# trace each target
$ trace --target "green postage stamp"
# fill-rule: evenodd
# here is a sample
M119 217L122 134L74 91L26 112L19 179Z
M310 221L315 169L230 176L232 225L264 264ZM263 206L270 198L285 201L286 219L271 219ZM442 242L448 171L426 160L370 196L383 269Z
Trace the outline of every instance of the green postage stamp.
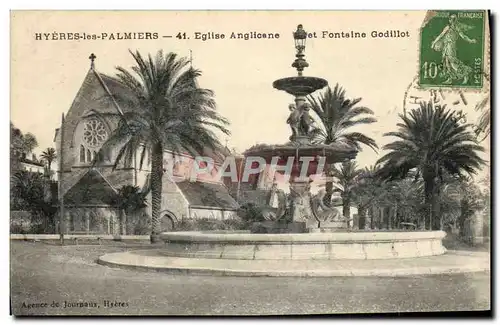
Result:
M453 11L433 11L431 16L421 30L419 66L419 84L423 87L481 88L483 87L484 57L485 27L486 11Z

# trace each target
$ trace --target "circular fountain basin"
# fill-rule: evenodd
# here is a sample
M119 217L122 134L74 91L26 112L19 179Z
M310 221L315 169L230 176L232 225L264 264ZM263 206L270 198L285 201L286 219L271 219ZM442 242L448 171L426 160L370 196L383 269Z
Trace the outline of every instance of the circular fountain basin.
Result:
M273 87L279 90L282 90L294 96L306 96L314 92L327 86L329 84L325 79L321 78L305 76L293 76L295 77L290 77L279 79L273 82Z
M283 234L255 234L247 232L205 232L191 231L189 232L172 232L162 233L161 238L166 242L166 248L160 252L167 256L196 258L248 260L327 260L350 259L387 259L420 257L445 254L446 250L441 243L446 234L444 231L429 231L411 232L407 231L367 232L347 232Z

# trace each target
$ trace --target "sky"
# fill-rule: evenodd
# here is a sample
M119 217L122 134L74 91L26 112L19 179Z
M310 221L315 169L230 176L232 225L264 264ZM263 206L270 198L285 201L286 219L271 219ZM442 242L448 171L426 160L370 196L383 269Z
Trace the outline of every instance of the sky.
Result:
M426 11L376 11L268 12L264 11L216 12L117 11L99 12L51 12L13 12L11 19L11 121L24 132L32 132L39 141L38 153L48 147L53 147L54 130L59 127L61 114L67 112L90 67L89 54L96 53L95 67L99 72L114 76L116 66L129 68L134 64L129 50L139 50L142 54L154 53L158 50L171 51L187 57L192 53L193 65L204 73L199 81L201 86L214 90L219 113L230 121L231 136L222 138L222 142L240 152L257 143L280 144L288 141L290 130L286 122L289 113L288 104L293 102L292 96L272 88L275 79L297 75L291 66L295 53L292 33L298 24L303 24L305 30L318 36L307 40L305 56L311 66L304 71L304 75L325 78L333 88L337 82L345 88L348 97L362 97L360 104L374 110L377 122L357 129L375 139L380 148L390 141L383 133L395 130L403 109L405 92L418 93L412 82L417 74L419 63L419 30L426 15ZM52 33L81 33L101 35L107 34L107 40L52 40ZM469 104L460 106L468 115L470 122L474 122L480 113L473 111L474 104L488 93L487 89L483 92L465 92ZM228 39L232 32L245 33L254 31L264 33L280 33L279 39L252 39L248 40ZM108 35L128 32L158 33L158 39L110 40ZM381 155L366 147L357 157L359 166L367 166L376 162ZM322 38L323 32L365 32L367 38ZM373 32L399 31L409 37L389 38L371 38ZM202 40L194 38L197 33L225 33L225 39ZM178 33L186 33L186 39L175 38ZM42 33L42 40L37 40L36 33ZM451 92L449 98L458 96L456 92ZM489 158L488 150L482 157ZM47 41L43 33L49 35Z

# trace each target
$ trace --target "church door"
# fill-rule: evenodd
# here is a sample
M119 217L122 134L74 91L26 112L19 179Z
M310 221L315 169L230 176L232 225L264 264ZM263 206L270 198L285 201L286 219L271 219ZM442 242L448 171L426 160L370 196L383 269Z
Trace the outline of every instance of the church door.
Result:
M160 223L160 227L162 232L166 232L171 231L173 230L175 226L174 223L174 218L167 213L162 216Z

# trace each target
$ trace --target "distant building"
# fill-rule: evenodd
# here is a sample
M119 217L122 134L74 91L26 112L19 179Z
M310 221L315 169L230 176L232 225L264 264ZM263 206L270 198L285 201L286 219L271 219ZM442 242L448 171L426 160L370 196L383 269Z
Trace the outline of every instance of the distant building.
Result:
M31 159L28 159L26 154L22 154L19 160L19 168L20 170L24 170L30 172L44 174L45 170L45 166L42 162L37 159L35 154L32 154L32 155Z
M267 166L259 173L249 175L247 180L243 181L242 179L247 157L244 156L233 151L233 155L235 158L238 178L238 182L233 182L230 178L225 178L224 181L232 197L241 205L252 203L259 205L266 205L277 206L277 202L273 202L272 195L273 185L275 181L272 170ZM252 168L256 168L258 166L252 166ZM246 166L248 169L250 166Z

